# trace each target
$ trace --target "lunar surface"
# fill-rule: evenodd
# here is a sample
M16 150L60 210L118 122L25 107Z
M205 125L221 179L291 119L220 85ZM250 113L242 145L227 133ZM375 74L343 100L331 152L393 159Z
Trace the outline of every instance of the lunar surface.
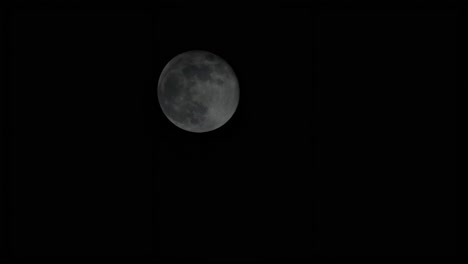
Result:
M225 61L218 56L212 53L204 51L188 51L173 58L164 68L159 78L157 92L159 103L163 112L168 119L178 127L187 131L200 133L214 130L225 124L233 115L237 108L239 100L239 88L237 79L233 70Z

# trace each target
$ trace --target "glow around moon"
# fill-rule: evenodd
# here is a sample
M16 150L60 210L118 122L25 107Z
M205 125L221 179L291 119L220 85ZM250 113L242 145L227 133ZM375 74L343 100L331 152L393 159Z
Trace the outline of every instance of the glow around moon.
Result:
M161 74L159 79L157 92L159 103L164 114L173 124L182 129L192 132L206 132L214 130L225 124L233 115L237 108L239 100L239 89L238 82L233 70L223 59L212 53L204 51L191 51L180 54L167 63Z

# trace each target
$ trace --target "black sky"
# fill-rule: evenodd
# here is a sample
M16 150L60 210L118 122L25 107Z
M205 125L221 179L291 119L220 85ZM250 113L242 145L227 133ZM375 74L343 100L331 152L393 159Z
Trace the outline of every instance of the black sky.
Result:
M456 170L456 111L463 110L457 85L461 82L465 44L460 25L466 18L460 7L426 5L412 6L351 6L339 2L298 7L277 3L259 6L172 4L131 4L115 3L100 6L77 3L41 5L23 2L7 9L5 108L6 176L4 181L2 243L6 257L67 256L136 256L148 259L169 258L307 258L358 255L454 255L457 249L456 208L457 191ZM195 49L211 51L225 59L234 69L240 83L240 99L237 112L226 125L212 132L200 134L188 133L169 122L160 109L154 91L160 73L167 62L180 53Z

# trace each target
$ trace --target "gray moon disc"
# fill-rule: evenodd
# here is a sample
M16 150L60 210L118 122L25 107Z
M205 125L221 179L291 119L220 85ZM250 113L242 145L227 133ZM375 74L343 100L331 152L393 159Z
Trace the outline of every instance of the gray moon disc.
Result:
M235 74L231 67L221 57L209 52L196 50L182 53L170 60L164 68L159 78L157 92L159 103L164 114L172 123L178 127L187 131L200 133L214 130L225 124L233 115L237 108L239 100L239 85Z

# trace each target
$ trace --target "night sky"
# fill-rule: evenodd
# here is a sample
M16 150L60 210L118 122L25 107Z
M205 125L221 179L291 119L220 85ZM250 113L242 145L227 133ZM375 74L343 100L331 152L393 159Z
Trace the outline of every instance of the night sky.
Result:
M463 105L467 93L460 86L465 60L466 9L452 5L374 6L333 1L316 5L294 4L289 2L240 6L234 2L193 4L187 1L143 3L110 2L100 5L77 2L39 4L32 1L8 5L3 21L6 27L6 88L2 95L6 175L2 180L2 251L7 258L34 258L40 256L133 256L147 260L180 259L209 261L282 258L307 259L348 256L455 255L457 248L456 204L460 183L456 178L457 152L457 112L466 115ZM162 112L156 96L158 78L165 65L176 55L189 50L205 50L221 56L233 69L239 81L240 99L236 113L223 127L207 133L191 133L174 126Z

